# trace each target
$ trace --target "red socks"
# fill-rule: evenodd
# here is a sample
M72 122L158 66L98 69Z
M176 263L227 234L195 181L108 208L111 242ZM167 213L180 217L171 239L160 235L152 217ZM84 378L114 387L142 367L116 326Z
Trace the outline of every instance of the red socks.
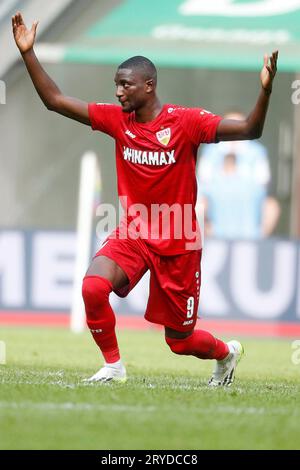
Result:
M99 276L86 276L83 281L82 292L86 310L87 324L91 332L96 343L100 349L104 357L106 363L113 363L120 360L120 355L115 330L116 321L114 313L109 303L109 296L113 288L111 283L106 279Z
M115 330L116 321L114 313L109 303L109 296L112 291L112 284L106 279L99 276L86 276L83 281L82 293L86 310L87 324L92 334L104 357L106 363L113 363L120 360L120 355ZM191 355L201 359L213 359L222 360L228 355L229 351L227 344L203 330L195 330L189 337L182 339L177 339L166 337L166 342L174 353L182 355Z
M166 337L166 341L172 351L177 354L182 355L191 355L201 359L211 359L222 360L228 355L229 351L227 344L211 335L211 334L205 331L201 330L195 330L189 337L181 339L177 339Z

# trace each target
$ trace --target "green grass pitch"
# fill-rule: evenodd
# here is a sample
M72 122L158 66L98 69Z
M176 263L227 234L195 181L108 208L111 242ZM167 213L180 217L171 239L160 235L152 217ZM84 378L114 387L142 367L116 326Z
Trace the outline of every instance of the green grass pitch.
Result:
M55 329L33 329L1 328L0 340L5 341L7 350L7 364L0 367L0 449L123 449L165 450L196 449L300 449L300 365L293 365L291 341L277 340L243 340L246 353L238 368L236 381L230 389L211 389L206 386L213 365L211 361L201 361L194 358L174 356L165 344L162 332L156 330L142 331L123 331L119 333L120 344L129 378L126 384L118 385L82 384L82 379L94 373L101 365L100 357L88 333L77 336L65 330Z

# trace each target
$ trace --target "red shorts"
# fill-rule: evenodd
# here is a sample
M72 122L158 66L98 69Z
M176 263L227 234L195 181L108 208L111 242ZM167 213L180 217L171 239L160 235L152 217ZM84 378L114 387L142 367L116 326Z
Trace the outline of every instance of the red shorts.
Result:
M96 256L105 256L116 262L127 275L129 282L124 288L114 291L119 297L126 297L146 272L150 269L150 290L147 308L145 314L145 319L153 323L160 324L178 331L188 331L194 328L197 318L201 280L201 271L200 267L202 250L192 251L182 255L168 256L161 256L150 250L142 239L119 239L112 235L106 239Z

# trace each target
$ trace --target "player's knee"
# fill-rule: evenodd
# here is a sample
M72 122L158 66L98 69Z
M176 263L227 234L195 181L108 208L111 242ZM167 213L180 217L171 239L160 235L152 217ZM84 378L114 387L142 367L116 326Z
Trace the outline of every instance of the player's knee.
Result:
M173 353L178 354L180 355L185 354L186 349L185 340L184 338L180 339L170 338L166 336L165 338L168 345Z
M83 279L82 290L82 294L86 309L86 311L99 311L99 309L108 302L109 296L112 290L112 286L110 282L106 279L101 277L95 276L87 276Z

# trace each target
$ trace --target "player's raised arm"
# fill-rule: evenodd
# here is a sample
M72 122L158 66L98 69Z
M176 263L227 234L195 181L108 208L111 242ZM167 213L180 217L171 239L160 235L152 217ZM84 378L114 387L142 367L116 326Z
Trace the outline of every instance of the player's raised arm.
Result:
M260 75L262 88L258 99L254 109L245 120L238 121L238 120L223 119L220 123L217 130L217 141L229 141L255 139L261 137L268 108L270 96L272 92L273 81L277 70L277 65L278 51L274 51L271 56L265 55L263 68Z
M13 32L16 44L19 49L32 81L42 101L48 109L85 124L90 125L90 121L88 111L88 104L80 100L63 95L57 86L45 71L39 62L34 52L33 47L34 46L38 22L34 22L31 29L28 30L19 11L12 19L12 24Z

